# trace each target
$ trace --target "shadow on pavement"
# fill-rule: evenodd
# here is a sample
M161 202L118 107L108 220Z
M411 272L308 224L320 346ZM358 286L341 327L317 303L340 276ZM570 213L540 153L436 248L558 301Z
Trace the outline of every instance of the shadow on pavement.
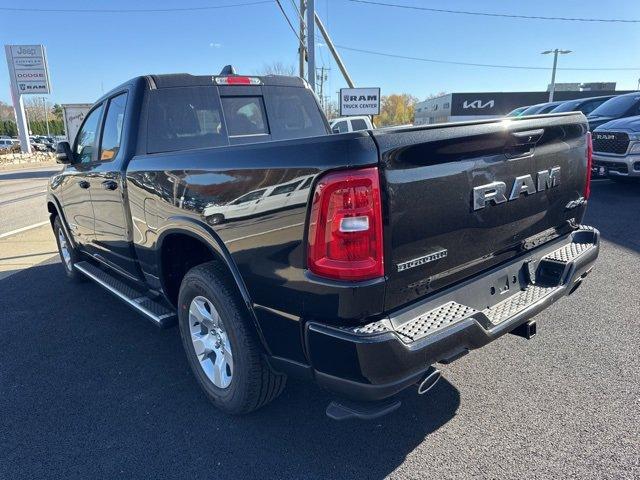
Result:
M229 417L219 412L205 400L190 372L183 353L177 329L159 330L99 287L88 282L77 286L67 280L57 259L0 280L0 412L0 477L171 478L382 478L393 472L425 437L453 418L460 404L459 391L444 379L427 396L419 397L413 389L402 394L403 406L396 412L375 422L335 422L324 416L324 409L332 397L312 384L290 382L282 396L266 408L246 417Z
M603 239L613 242L636 252L640 252L640 181L635 183L619 183L609 180L600 180L592 182L592 189L586 215L583 223L599 228Z

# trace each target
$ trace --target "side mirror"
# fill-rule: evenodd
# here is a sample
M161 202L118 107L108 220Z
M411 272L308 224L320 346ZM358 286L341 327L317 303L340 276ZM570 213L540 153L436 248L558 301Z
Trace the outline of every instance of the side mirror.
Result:
M332 133L334 134L338 134L341 133L339 128L335 127L332 129Z
M73 156L69 142L65 141L60 141L56 146L56 159L57 163L66 164L70 164L73 160Z

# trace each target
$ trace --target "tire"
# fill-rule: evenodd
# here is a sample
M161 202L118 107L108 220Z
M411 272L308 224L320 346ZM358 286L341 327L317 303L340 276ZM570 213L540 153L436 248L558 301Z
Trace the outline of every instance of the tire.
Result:
M193 267L185 276L180 287L178 309L180 333L189 364L198 382L210 401L221 410L230 414L247 414L269 403L283 391L287 377L272 370L267 361L246 307L226 269L216 261ZM216 318L221 322L215 327ZM231 365L225 361L231 358Z
M207 222L211 225L218 225L224 222L225 218L222 214L215 214L207 218Z
M53 223L53 228L60 257L63 268L67 277L76 282L84 281L85 277L78 272L73 266L76 262L80 261L79 255L76 249L72 247L70 242L62 226L62 223L59 216L56 216Z

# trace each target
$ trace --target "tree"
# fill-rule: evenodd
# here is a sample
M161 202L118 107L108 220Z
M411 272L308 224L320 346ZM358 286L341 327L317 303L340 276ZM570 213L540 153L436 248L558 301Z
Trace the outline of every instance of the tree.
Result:
M374 123L378 126L387 126L409 124L414 122L414 107L418 100L417 98L409 94L393 94L386 96L382 96L381 103L380 115L374 117Z
M52 109L51 111L54 117L61 120L63 117L63 110L61 105L56 103L57 104L54 104Z
M294 65L285 65L283 62L277 61L269 64L265 63L262 67L257 73L259 75L274 75L295 76L297 75L297 71Z

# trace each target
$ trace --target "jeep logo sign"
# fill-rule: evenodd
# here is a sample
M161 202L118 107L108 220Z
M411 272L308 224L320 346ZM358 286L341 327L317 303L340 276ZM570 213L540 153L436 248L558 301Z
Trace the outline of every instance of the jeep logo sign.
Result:
M494 108L495 104L495 100L490 100L483 103L482 100L478 99L477 100L471 101L470 102L465 100L463 103L463 109L479 109L490 108L488 109Z
M340 116L369 115L378 115L380 112L380 88L342 88L340 91Z

